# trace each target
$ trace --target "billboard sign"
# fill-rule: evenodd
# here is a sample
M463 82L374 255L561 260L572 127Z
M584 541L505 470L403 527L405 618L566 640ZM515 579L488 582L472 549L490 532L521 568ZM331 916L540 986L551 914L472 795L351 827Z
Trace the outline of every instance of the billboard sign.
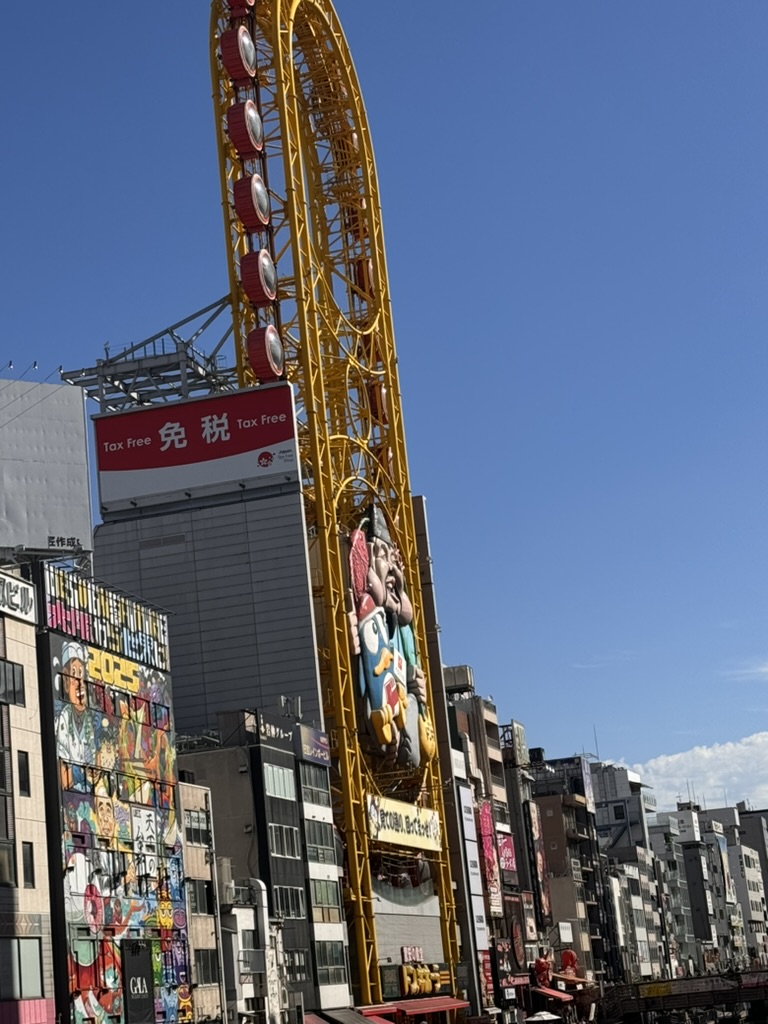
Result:
M529 800L524 803L524 811L528 832L530 860L534 868L533 875L533 883L537 901L537 909L541 923L545 926L551 924L551 908L549 884L549 880L539 806L533 801Z
M527 942L535 942L537 939L537 930L534 895L532 892L521 892L525 927L525 937Z
M526 966L525 947L526 936L522 900L521 895L504 895L505 917L508 934L511 938L511 948L518 970L525 970Z
M287 382L255 389L223 393L203 398L162 404L94 418L101 505L110 509L180 500L184 497L231 490L238 485L253 486L298 479L298 461L292 387Z
M119 672L120 658L141 662L161 671L169 670L169 649L167 616L160 611L109 588L92 579L46 564L44 568L45 608L45 626L110 652L113 671Z
M490 801L484 800L479 803L478 817L482 851L483 874L485 879L488 899L488 908L491 916L499 917L503 916L503 911L499 862L496 840L496 834Z
M366 794L366 803L370 840L437 852L442 849L440 819L437 812L429 809L384 797Z
M589 813L594 815L596 812L596 808L590 763L585 756L581 756L581 768L584 790L584 794L586 801L586 808Z
M473 924L477 948L478 952L489 949L489 941L485 907L485 903L482 895L473 895L471 896Z
M85 411L82 390L68 385L0 380L0 548L24 548L36 550L92 550L92 535Z
M152 954L151 943L134 940L124 940L122 944L122 958L126 1024L155 1024L155 1011Z
M498 847L500 867L502 872L517 872L516 857L513 836L510 834L498 833Z
M475 822L475 814L472 790L466 786L459 786L459 795L461 807L461 814L465 839L469 841L477 841L477 832Z
M32 585L16 577L0 571L0 613L16 619L32 624L36 622L35 600L34 589Z
M331 759L329 739L327 734L319 730L303 725L299 725L295 733L296 745L296 753L300 760L307 761L325 767L331 767Z

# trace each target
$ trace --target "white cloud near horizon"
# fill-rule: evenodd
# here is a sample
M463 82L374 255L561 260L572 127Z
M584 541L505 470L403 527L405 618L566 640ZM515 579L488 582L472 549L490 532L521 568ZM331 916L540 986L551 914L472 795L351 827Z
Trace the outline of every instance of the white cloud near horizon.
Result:
M688 800L688 788L702 806L721 807L735 805L738 801L745 800L756 808L768 807L768 731L756 733L738 740L695 747L678 753L661 755L646 762L629 766L640 775L642 781L653 789L659 811L674 810L678 798Z
M735 668L722 671L721 675L725 676L733 680L764 680L768 681L768 661L761 660Z

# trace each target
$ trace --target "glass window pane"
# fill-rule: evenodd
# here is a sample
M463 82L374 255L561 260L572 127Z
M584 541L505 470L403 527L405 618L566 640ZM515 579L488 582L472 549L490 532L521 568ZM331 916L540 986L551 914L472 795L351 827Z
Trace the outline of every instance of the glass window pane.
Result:
M21 998L18 965L18 940L10 938L1 938L0 943L0 1000L12 1000Z
M21 980L21 999L33 999L42 998L42 987L40 941L36 939L19 939L19 953Z

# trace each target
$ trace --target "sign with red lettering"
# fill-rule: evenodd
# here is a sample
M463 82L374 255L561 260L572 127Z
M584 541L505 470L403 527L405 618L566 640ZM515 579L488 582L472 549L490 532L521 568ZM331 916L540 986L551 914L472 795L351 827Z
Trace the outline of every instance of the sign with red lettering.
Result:
M236 486L298 479L298 462L292 389L289 383L275 385L152 406L94 418L101 504L108 507L149 504L223 490Z

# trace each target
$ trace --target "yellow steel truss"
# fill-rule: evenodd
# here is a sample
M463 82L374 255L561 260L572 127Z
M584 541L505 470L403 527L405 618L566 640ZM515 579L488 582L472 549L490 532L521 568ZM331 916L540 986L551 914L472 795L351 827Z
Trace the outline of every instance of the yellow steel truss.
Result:
M286 372L295 385L307 520L319 562L326 631L319 650L326 721L340 769L339 800L348 855L347 905L358 953L360 998L365 1003L381 1000L365 794L384 793L422 802L444 816L440 767L435 759L417 771L374 771L359 744L353 661L347 615L346 538L372 500L383 510L403 561L407 589L414 602L416 647L426 655L415 535L376 172L361 92L341 27L330 0L257 0L252 14L234 20L249 28L257 47L258 68L253 89L235 90L218 62L218 37L233 23L226 0L212 0L211 63L238 373L241 386L255 383L243 342L250 327L275 315L268 311L253 312L239 284L239 263L252 244L233 211L232 185L245 169L226 133L226 111L233 101L256 97L265 126L265 149L273 211L270 241L279 276L279 324L286 352ZM436 886L440 897L443 947L453 970L458 957L454 904L446 852L436 857Z

